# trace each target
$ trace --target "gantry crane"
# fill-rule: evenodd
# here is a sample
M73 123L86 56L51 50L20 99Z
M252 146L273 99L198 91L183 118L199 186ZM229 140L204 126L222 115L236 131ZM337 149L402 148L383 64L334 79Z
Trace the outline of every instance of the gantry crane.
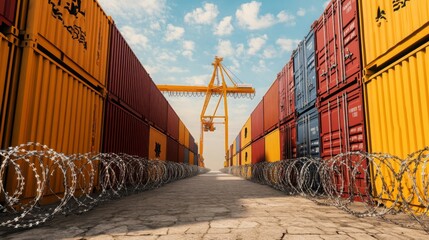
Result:
M204 133L209 131L213 132L215 128L214 124L225 124L225 159L227 162L229 153L228 140L228 105L227 97L230 96L236 97L241 96L253 98L256 90L250 85L238 84L231 78L230 71L222 65L223 58L216 56L214 61L212 64L214 68L208 87L202 86L165 85L156 85L161 92L169 92L172 96L175 93L180 93L176 95L184 96L188 94L185 93L192 93L189 95L194 95L205 96L203 108L200 115L201 127L199 150L199 153L202 158L203 154L203 147ZM207 109L212 96L219 96L219 99L214 110L213 114L207 114ZM222 99L224 104L224 115L219 115L217 114ZM233 86L231 87L227 86L225 79L225 74ZM219 119L224 120L220 122L214 122ZM219 75L222 81L221 83L219 80Z

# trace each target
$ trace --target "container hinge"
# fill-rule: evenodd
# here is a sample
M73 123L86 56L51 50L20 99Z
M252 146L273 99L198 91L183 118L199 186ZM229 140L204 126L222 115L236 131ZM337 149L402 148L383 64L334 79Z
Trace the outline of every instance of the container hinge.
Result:
M324 69L320 76L323 77L324 77L328 74L327 73Z
M330 69L331 71L337 67L337 64L332 64L334 65L331 65Z
M349 52L346 54L345 53L344 60L346 60L352 57L353 55L353 53Z

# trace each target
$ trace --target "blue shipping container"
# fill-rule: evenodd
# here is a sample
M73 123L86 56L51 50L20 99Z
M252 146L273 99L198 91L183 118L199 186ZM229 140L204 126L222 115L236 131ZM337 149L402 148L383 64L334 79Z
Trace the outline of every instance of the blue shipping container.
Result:
M317 98L316 77L315 50L315 39L314 32L315 31L311 30L304 40L300 43L298 47L293 54L294 68L295 97L295 107L298 114L301 114L309 109L309 108L314 107Z
M319 115L317 110L315 107L310 109L299 117L297 121L297 157L320 157L319 144L320 144L319 137Z
M241 148L241 140L240 142L241 138L241 134L239 134L236 138L236 151L235 149L236 153L240 152Z

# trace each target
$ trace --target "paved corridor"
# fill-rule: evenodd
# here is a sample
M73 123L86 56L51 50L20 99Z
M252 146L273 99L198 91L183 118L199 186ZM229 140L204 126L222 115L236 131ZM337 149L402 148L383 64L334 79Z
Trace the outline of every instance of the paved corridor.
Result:
M161 188L145 192L102 204L86 214L69 216L58 216L43 226L28 230L18 230L14 232L0 232L0 239L144 239L217 239L221 240L230 239L386 239L429 239L424 231L409 229L385 222L375 218L357 218L334 207L319 206L311 201L301 197L290 197L269 187L257 184L229 175L214 172L169 184Z

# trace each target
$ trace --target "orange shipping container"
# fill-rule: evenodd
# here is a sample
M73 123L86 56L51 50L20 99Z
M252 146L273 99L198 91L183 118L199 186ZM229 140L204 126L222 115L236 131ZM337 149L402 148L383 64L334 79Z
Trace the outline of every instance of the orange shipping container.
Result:
M87 85L80 79L57 64L48 57L31 46L31 42L27 42L24 48L20 68L18 92L13 127L13 132L11 145L15 146L21 144L29 142L37 142L48 146L59 152L68 154L95 152L100 152L103 104L103 96ZM27 184L23 194L24 198L35 196L36 192L34 173L28 168L23 166ZM64 191L63 178L58 170L50 182L55 195ZM16 178L13 171L10 170L7 185L9 191L16 186ZM82 186L88 185L88 181L81 180ZM52 165L51 161L47 159L46 166Z
M187 129L185 125L184 130L184 143L183 143L189 150L190 146L189 144L190 140L189 142L190 138L190 133L188 129Z
M183 145L185 145L185 127L184 123L180 120L179 121L179 143Z
M152 127L150 128L149 145L149 159L151 159L166 160L167 154L167 136L154 128Z
M97 82L105 87L106 75L106 70L108 59L110 20L106 15L99 5L97 1L62 1L54 0L50 1L44 0L23 0L24 4L19 15L19 30L25 31L24 40L31 40L37 42L41 48L46 50L62 62L64 62L65 66L69 66L84 78L97 86Z
M189 165L195 165L194 159L195 161L194 157L194 153L190 151L189 152Z

